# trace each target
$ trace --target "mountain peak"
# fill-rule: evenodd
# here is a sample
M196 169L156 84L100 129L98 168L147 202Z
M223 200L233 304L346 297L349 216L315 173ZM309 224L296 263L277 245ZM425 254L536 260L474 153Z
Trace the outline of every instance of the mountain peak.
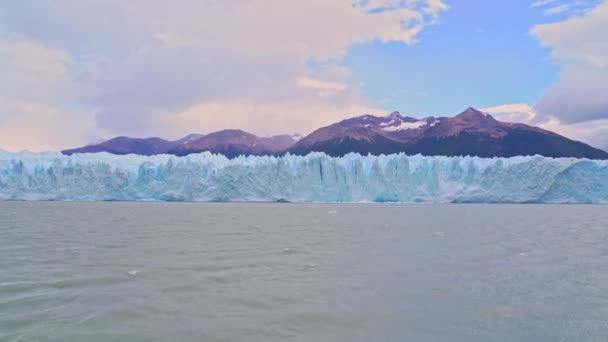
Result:
M466 109L466 110L455 117L469 121L470 120L482 120L489 119L493 121L495 121L493 117L489 114L480 111L472 107L470 107Z
M189 134L184 137L180 139L175 142L177 144L186 144L197 140L205 136L203 135L205 134L193 133L191 134Z
M475 108L473 107L468 107L462 114L479 115L483 115L483 113Z
M388 116L392 119L400 119L401 117L401 115L399 111L394 111Z

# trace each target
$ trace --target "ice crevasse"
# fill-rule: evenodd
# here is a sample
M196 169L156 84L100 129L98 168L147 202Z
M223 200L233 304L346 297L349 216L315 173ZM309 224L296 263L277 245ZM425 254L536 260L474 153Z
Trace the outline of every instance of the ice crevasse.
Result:
M261 157L242 157L231 159L208 153L179 157L169 155L145 156L119 156L105 153L65 156L57 152L32 153L28 152L13 153L0 151L0 200L86 200L157 201L279 201L302 202L466 202L489 203L608 203L608 161L565 158L548 158L538 156L488 159L473 157L433 157L399 154L380 156L365 156L350 154L340 158L333 158L319 152L305 156Z

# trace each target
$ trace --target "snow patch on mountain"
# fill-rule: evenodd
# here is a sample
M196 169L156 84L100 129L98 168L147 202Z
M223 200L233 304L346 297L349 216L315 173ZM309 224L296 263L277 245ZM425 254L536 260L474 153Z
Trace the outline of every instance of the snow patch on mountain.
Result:
M433 122L428 125L431 127L433 127L442 121L438 120L434 120Z
M427 121L418 121L416 122L401 122L399 125L395 126L389 126L382 128L382 130L392 132L406 130L413 129L417 129L427 125Z

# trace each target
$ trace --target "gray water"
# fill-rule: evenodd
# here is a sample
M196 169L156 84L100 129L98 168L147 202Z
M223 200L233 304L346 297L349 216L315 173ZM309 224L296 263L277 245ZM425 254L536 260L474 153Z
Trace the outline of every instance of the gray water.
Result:
M605 341L608 336L608 208L604 206L492 205L401 205L128 203L0 202L0 341L464 341Z

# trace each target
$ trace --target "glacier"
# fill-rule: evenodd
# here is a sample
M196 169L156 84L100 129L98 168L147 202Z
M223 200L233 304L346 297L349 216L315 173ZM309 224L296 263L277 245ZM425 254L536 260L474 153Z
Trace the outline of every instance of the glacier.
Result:
M22 152L16 153L0 151L0 200L146 201L278 201L301 202L433 202L518 203L608 203L608 161L534 156L509 158L443 157L410 156L403 154L372 156L351 154L335 159L322 153L314 153L306 156L258 157L251 156L228 159L223 156L205 153L180 157L170 155L142 156L135 155L119 156L106 153L65 155L58 152Z

